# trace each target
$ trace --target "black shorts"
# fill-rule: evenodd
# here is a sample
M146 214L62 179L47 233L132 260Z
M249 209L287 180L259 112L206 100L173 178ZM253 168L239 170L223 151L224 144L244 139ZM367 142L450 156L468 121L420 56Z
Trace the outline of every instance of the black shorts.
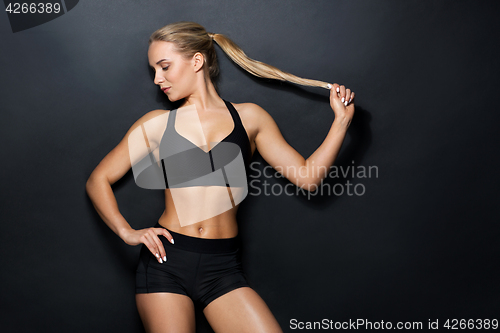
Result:
M136 293L168 292L186 295L191 298L196 305L204 308L213 300L235 289L242 287L250 287L242 270L239 247L240 241L239 237L220 239L207 239L189 236L173 232L167 229L174 239L174 244L170 243L165 236L158 236L162 242L166 252L167 262L160 263L144 244L142 244L139 261L136 272ZM155 228L165 228L157 222Z

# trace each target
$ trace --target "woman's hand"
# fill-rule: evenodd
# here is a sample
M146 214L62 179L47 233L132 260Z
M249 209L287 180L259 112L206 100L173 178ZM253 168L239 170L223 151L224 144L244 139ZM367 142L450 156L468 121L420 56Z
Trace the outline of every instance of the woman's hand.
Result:
M330 104L334 112L335 116L335 120L339 121L347 127L348 127L351 121L354 114L354 98L355 94L350 89L346 89L345 85L340 85L335 83L331 84L330 91Z
M173 238L167 230L163 228L157 228L152 227L138 230L131 229L124 234L122 238L126 244L130 245L134 245L145 244L150 251L157 259L161 264L163 261L167 261L166 252L164 248L163 244L159 238L159 234L165 237L173 244L174 244Z

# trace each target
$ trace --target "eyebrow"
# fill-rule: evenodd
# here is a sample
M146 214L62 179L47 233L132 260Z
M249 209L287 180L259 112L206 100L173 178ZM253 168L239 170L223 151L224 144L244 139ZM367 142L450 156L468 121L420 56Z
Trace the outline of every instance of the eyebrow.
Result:
M172 59L167 58L166 59L162 59L160 60L156 63L157 65L163 61L167 61ZM153 69L153 66L149 66L152 67Z

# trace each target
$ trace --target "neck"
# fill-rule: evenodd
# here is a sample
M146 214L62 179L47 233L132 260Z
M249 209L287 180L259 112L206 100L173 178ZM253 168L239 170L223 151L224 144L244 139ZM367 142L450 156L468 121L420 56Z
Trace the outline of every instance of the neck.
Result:
M182 107L190 105L194 105L198 111L207 111L214 110L221 107L224 103L221 98L218 94L210 79L199 80L196 84L196 89L188 96L184 98L184 101L181 106Z

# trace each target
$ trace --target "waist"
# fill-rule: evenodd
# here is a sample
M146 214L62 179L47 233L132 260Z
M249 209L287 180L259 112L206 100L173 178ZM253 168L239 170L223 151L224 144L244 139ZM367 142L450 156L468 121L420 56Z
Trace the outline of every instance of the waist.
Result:
M240 239L239 235L231 238L224 238L210 239L190 236L175 232L163 226L158 221L154 227L166 229L172 236L174 240L174 244L172 244L164 237L160 237L163 243L167 245L188 251L202 253L222 253L233 252L239 249L240 245Z
M238 228L236 218L238 208L246 193L234 188L220 187L189 187L182 189L165 189L165 210L157 221L162 225L172 231L195 237L201 237L211 239L228 238L237 236Z

